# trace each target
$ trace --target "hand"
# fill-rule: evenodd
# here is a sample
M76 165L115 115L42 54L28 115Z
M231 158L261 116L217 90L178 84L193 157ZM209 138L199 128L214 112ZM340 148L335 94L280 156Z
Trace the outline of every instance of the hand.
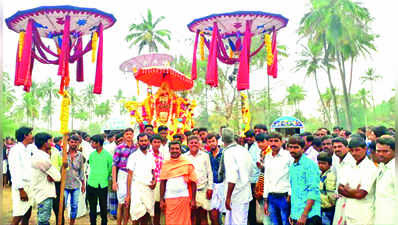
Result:
M160 203L160 208L163 212L164 210L165 212L166 206L165 200L161 200Z
M264 201L264 214L268 216L270 215L269 212L268 208L268 204L267 201Z
M85 185L82 185L81 188L81 192L84 193L85 193Z
M24 190L23 188L21 189L19 189L20 197L21 201L28 201L29 199L27 194Z
M207 193L207 199L210 200L211 200L213 192L213 190L209 189L208 188L206 195Z
M196 200L194 199L192 199L190 203L190 205L191 209L195 209L196 207Z
M299 220L297 221L297 225L305 225L306 224L307 216L307 215L302 214Z
M66 169L68 166L68 161L66 160L67 161L63 161L62 166L62 167Z
M289 219L289 224L294 225L294 223L290 216L289 215L288 221Z
M225 205L226 209L230 211L231 209L231 199L229 198L227 198L225 202Z
M256 163L256 164L259 169L263 169L264 168L263 165L259 162Z
M127 194L126 198L125 199L124 203L126 206L127 208L130 204L131 197L130 194Z
M118 189L118 184L115 182L113 182L112 186L112 190L116 192Z
M54 182L53 178L51 176L47 175L47 180L50 182Z
M291 196L289 194L286 198L286 200L289 204L291 200Z
M154 190L156 186L156 182L157 184L156 180L152 180L151 182L151 186L150 184L149 187L151 190Z

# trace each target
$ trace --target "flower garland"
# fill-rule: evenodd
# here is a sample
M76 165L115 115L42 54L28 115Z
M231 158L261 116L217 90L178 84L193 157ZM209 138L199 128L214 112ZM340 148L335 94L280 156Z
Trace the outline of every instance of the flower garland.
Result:
M204 51L204 44L205 42L203 32L200 32L200 44L199 42L200 48L200 52L201 60L203 61L205 60Z
M264 39L266 48L267 56L267 65L270 66L272 65L274 56L273 56L271 44L271 38L269 34L265 34L265 35Z
M251 114L249 108L248 96L244 93L242 92L240 93L241 97L241 101L242 107L241 111L242 115L242 133L243 135L246 131L250 130L250 128Z
M18 45L19 43L18 54L18 60L20 63L22 56L23 46L25 34L25 31L24 33L23 31L19 33L19 40Z
M65 135L66 134L68 133L69 114L70 105L71 101L70 97L67 91L65 90L63 93L63 98L61 102L61 108L60 119L61 125L60 132Z

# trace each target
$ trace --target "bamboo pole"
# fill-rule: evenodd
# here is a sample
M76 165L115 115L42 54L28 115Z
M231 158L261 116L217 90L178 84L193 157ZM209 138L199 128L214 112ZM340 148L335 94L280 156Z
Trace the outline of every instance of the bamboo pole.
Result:
M64 205L64 194L66 175L66 169L63 165L61 171L61 179L60 194L60 198L58 216L58 220L57 224L61 225L62 224ZM66 134L64 134L62 144L62 162L68 161L67 160L67 145L68 135Z

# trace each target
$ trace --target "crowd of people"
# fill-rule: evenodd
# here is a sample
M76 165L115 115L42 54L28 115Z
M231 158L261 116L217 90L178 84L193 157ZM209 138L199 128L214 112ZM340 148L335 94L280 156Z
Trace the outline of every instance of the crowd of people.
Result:
M163 125L156 129L151 125L146 125L142 133L130 128L121 131L89 136L86 132L74 131L66 136L67 159L62 158L62 137L53 137L46 133L38 133L33 136L33 128L21 127L16 131L15 140L6 138L3 150L3 186L11 183L13 218L11 224L28 224L33 206L37 206L37 220L39 225L48 224L53 210L57 220L65 224L64 212L59 213L61 170L65 169L64 209L69 207L69 224L75 224L76 218L88 209L91 225L95 225L99 213L102 225L107 225L108 212L120 224L160 224L163 213L166 225L187 224L229 224L316 225L374 225L389 225L398 224L398 187L395 169L395 130L382 126L361 128L352 132L336 126L331 132L326 128L320 128L313 133L308 132L286 137L277 132L269 132L266 125L258 124L243 137L236 136L231 128L222 126L218 133L209 133L206 128L198 128L170 137L169 129Z

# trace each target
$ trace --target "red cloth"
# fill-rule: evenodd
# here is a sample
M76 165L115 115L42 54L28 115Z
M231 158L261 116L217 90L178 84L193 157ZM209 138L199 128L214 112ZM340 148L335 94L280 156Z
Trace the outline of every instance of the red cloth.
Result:
M246 28L243 43L243 47L240 56L240 61L238 73L237 78L237 87L238 91L245 90L249 89L250 83L249 79L250 63L250 56L251 36L251 32L250 34L251 26L251 21L246 21Z
M194 46L193 60L192 64L191 77L192 80L196 80L197 78L197 51L199 35L200 31L198 30L197 29L196 36Z
M217 87L218 85L218 77L217 58L217 48L218 40L217 42L218 30L218 26L216 22L214 22L212 36L209 53L207 68L206 77L206 84L207 84L213 87Z
M96 94L101 94L102 92L102 88L103 70L102 66L103 62L103 26L101 22L99 25L99 29L98 33L99 39L97 57L96 75L95 78L94 88L93 92Z

